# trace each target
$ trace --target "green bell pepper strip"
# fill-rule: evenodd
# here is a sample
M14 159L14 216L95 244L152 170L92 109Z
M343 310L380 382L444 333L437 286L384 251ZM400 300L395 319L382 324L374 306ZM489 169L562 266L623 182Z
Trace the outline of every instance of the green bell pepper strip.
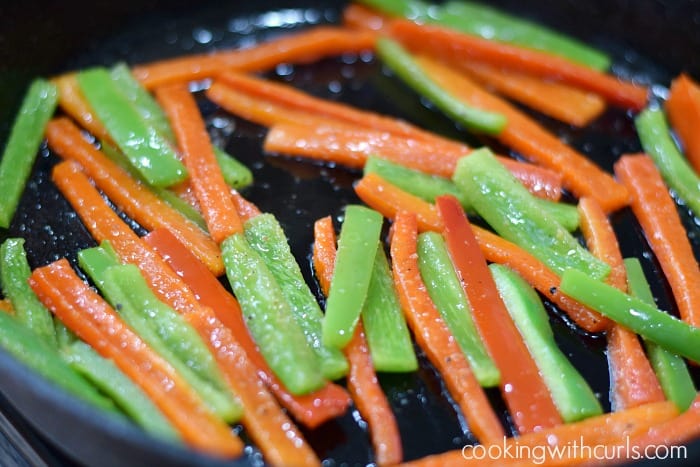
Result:
M575 39L541 25L513 16L491 7L479 3L460 0L447 2L442 5L426 3L418 0L359 0L359 2L388 14L426 23L431 23L487 39L550 53L599 71L607 70L612 62L608 55Z
M262 258L247 242L244 233L232 235L221 243L222 254L229 282L240 304L247 327L266 361L274 373L291 393L295 395L307 394L321 388L325 383L318 358L308 343L279 285Z
M394 287L393 280L384 249L378 245L366 298L361 313L361 317L373 364L376 371L381 372L411 372L417 370L418 364L413 346L397 293Z
M111 161L115 163L128 172L135 179L139 181L156 195L178 212L193 222L204 231L207 231L206 223L200 212L169 189L149 186L138 171L131 165L125 155L119 149L102 140L100 143L102 153L106 155Z
M0 222L1 228L8 228L13 218L33 166L42 141L44 130L56 107L58 98L58 91L54 85L42 79L37 79L32 83L27 91L14 122L6 145L0 161Z
M115 83L120 92L124 95L145 122L154 128L158 133L169 141L175 141L175 136L170 125L168 117L157 102L145 88L133 76L129 67L124 63L118 63L109 70L110 77Z
M418 262L420 273L426 286L427 291L468 361L475 376L481 386L488 387L494 387L498 385L501 377L499 369L491 358L481 338L472 318L470 306L461 283L454 268L444 241L441 235L435 232L424 232L418 236Z
M432 5L418 0L358 0L358 2L392 16L396 16L414 20L427 21L430 15Z
M15 311L15 318L21 323L33 331L43 340L53 348L57 348L57 340L51 312L43 305L29 285L28 280L31 274L24 247L25 240L21 238L7 238L0 247L0 287L5 297L10 299Z
M547 313L538 295L522 277L508 267L492 263L489 267L499 292L510 315L524 340L529 351L535 361L563 420L568 423L604 413L602 407L589 385L558 347L551 329Z
M272 214L261 214L250 219L244 224L245 236L248 243L261 257L272 274L289 304L297 322L302 330L309 345L314 351L319 359L322 373L328 379L333 380L338 379L346 375L350 365L341 351L335 348L323 345L322 340L322 328L323 312L304 279L301 271L289 247L284 231L276 219Z
M579 269L597 279L603 279L610 273L610 267L589 252L562 226L552 216L538 208L537 204L533 202L534 196L528 192L492 154L489 150L484 148L473 152L468 156L460 159L452 179L477 212L498 234L529 252L551 268L556 273L560 275L569 268Z
M338 240L338 249L329 293L326 303L326 311L322 326L322 339L324 344L343 349L351 339L366 299L383 222L382 215L371 209L357 205L348 205L345 211L345 217Z
M484 111L466 104L453 96L428 77L411 55L396 41L386 38L379 38L376 44L376 51L382 62L390 68L398 77L419 94L430 100L434 105L448 116L467 129L492 135L500 133L505 127L507 120L502 114Z
M390 183L432 204L438 196L448 194L456 197L467 213L475 213L466 197L451 180L439 176L418 171L376 156L370 156L364 166L364 173L375 173ZM545 211L560 223L563 227L572 232L578 229L580 218L576 206L533 197L533 202L539 205L540 209Z
M635 118L635 124L643 149L653 160L667 185L676 192L678 196L690 209L696 217L700 217L700 179L683 155L678 149L671 137L669 128L663 111L659 109L646 109Z
M151 434L159 438L172 441L179 441L180 437L175 429L143 391L128 378L119 369L111 360L103 358L87 344L81 341L77 341L61 350L61 354L71 367L112 399L119 408L137 424Z
M430 21L446 27L487 39L550 53L599 71L605 71L610 67L611 61L610 57L606 54L577 40L538 24L510 15L491 7L475 2L461 0L451 1L431 11Z
M226 184L235 189L241 189L253 184L253 176L251 170L235 158L217 147L213 145L213 150L218 164Z
M0 346L25 365L72 394L92 405L113 415L118 416L119 414L113 402L98 392L96 388L74 371L60 356L56 348L52 347L32 331L8 314L0 312Z
M119 264L117 260L100 247L80 251L78 255L81 267L90 277L105 297L125 321L151 348L168 362L190 385L213 412L224 420L231 422L239 420L242 414L242 407L226 385L214 360L203 341L181 316L157 299L136 266Z
M580 271L573 269L568 269L562 276L559 292L563 293L624 326L643 337L672 352L700 363L700 328L692 326L659 309L643 300L626 294L618 289L593 278Z
M150 186L162 187L174 185L185 180L188 176L186 169L167 140L152 127L144 122L138 112L112 79L108 70L100 68L78 72L77 79L81 90L91 107L121 151L127 156L130 162L142 175Z
M658 378L665 395L669 400L673 401L680 411L685 411L690 405L695 397L697 392L691 376L685 362L681 357L644 338L645 347L651 364ZM624 262L627 274L628 286L630 294L653 306L655 302L642 268L641 264L637 258L626 258Z
M114 66L110 71L111 78L125 97L129 100L144 122L152 127L167 140L173 143L176 139L167 116L157 102L150 94L134 77L126 64L121 63ZM247 167L214 145L213 150L225 181L231 188L240 189L252 184L253 179L252 173Z

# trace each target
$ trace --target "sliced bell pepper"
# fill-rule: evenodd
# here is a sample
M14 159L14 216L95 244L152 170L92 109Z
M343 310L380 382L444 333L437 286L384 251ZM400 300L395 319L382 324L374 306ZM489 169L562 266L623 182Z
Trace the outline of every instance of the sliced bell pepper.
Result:
M482 387L496 387L500 381L500 373L484 345L474 323L470 306L459 279L455 271L444 241L440 234L433 232L426 232L418 235L418 263L421 276L429 294L439 312L467 358L474 374Z
M603 279L610 273L610 267L582 247L572 235L549 215L536 207L531 196L493 156L488 149L481 149L460 160L453 179L481 217L503 237L531 253L560 275L569 268L575 268L585 272L595 278Z
M428 99L437 107L451 118L468 129L489 134L498 134L505 127L507 120L503 115L492 112L484 111L466 104L453 96L443 89L423 72L421 68L409 53L397 42L387 38L379 38L376 47L379 56L384 63L407 84L417 92Z
M152 127L144 122L141 116L112 79L108 70L99 68L79 72L77 78L82 92L118 147L129 159L131 163L151 185L160 187L174 185L186 179L187 171L166 139Z
M262 258L246 241L243 233L230 236L221 245L228 280L240 304L249 330L269 366L291 393L297 395L307 394L321 388L325 383L317 356L309 345L280 287Z
M345 376L348 370L348 363L341 351L336 348L324 345L322 341L322 326L323 314L319 305L302 276L301 270L294 257L288 244L284 231L273 215L267 213L256 216L245 223L245 237L252 249L259 254L272 274L289 304L296 320L303 331L308 344L315 352L320 362L322 374L328 379L334 380Z
M17 320L35 333L50 346L55 348L57 344L56 334L51 313L41 302L28 284L28 280L31 274L24 247L25 240L21 238L7 238L0 247L0 287L4 296L8 298L12 304L14 311L14 315Z
M604 413L600 403L586 381L561 351L554 338L547 313L539 297L525 280L508 267L492 263L489 268L508 311L538 367L562 418L567 423L577 421Z
M695 386L684 360L676 354L667 350L651 341L645 339L644 342L649 360L655 371L664 393L668 399L674 402L680 411L685 411L691 404L697 393ZM642 268L641 264L637 258L626 258L624 262L627 275L629 293L653 306L655 302Z
M590 277L584 273L575 269L570 269L563 273L559 291L584 304L628 328L636 333L668 350L697 362L700 361L700 328L694 327L647 303L643 300L624 293L618 289Z
M680 152L671 137L670 131L663 110L646 109L636 117L635 124L640 140L645 151L654 161L667 185L675 191L680 199L690 208L696 217L700 217L700 178L685 158Z
M371 209L357 205L349 205L345 211L345 216L338 242L338 249L333 277L326 305L326 312L322 326L322 338L325 345L342 348L352 339L354 330L360 316L367 294L383 221L382 215Z
M28 89L12 127L9 138L0 159L0 207L0 227L8 228L16 211L20 198L30 174L40 146L45 127L56 107L58 98L56 86L44 80L38 79L33 82Z

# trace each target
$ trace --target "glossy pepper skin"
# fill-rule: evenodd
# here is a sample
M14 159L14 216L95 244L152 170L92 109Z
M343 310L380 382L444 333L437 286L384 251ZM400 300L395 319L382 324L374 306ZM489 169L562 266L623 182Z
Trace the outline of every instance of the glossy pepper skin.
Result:
M420 66L406 50L396 41L386 38L379 38L376 47L379 56L386 65L408 85L421 95L428 99L447 115L468 129L489 134L498 134L505 126L507 122L504 116L496 113L483 111L465 104L444 90L424 73Z
M498 161L489 150L484 148L473 152L459 161L453 177L454 182L467 198L477 212L499 235L523 248L544 263L559 275L571 268L578 269L598 279L603 279L610 273L610 267L581 246L575 238L560 224L546 212L542 211L533 201L533 197Z
M345 217L338 241L338 247L332 280L326 304L326 312L323 322L323 343L342 349L351 340L368 292L372 270L379 242L383 221L382 215L371 209L358 205L350 205L346 208Z
M325 383L317 356L309 345L279 285L262 258L247 242L243 233L230 235L221 245L227 277L234 293L240 304L246 324L261 353L272 370L290 392L295 395L307 394L321 388Z
M664 393L668 399L674 402L680 411L684 411L688 408L696 396L696 389L685 362L680 356L661 347L648 339L643 339L649 360L658 378ZM642 268L641 264L637 258L626 258L624 262L628 280L628 288L631 295L640 299L653 306L655 302Z
M151 126L145 122L111 77L108 69L96 68L79 72L77 78L80 88L92 108L118 147L128 158L130 162L150 185L161 187L171 186L185 180L188 174L185 167L180 161L170 143Z
M432 23L487 39L550 53L599 71L605 71L610 67L611 59L607 54L572 38L538 24L513 16L481 3L462 0L453 0L440 4L436 4L415 0L359 0L359 2L392 16L396 16L425 23Z
M322 344L322 326L323 314L319 305L305 281L300 268L295 259L288 244L285 234L280 225L272 214L267 213L253 217L244 224L246 241L260 255L270 271L290 305L296 319L304 334L309 345L314 351L319 359L322 372L327 379L334 380L345 376L348 370L348 363L340 350Z
M413 345L393 281L392 275L384 249L380 244L377 249L366 298L361 313L361 317L365 335L369 348L373 365L377 372L409 372L417 370L418 366Z
M670 351L694 361L700 362L700 329L686 323L636 297L623 293L618 289L590 277L581 271L570 269L563 273L559 291L584 304L626 327L643 337Z
M110 76L120 91L129 101L145 122L171 143L175 142L175 136L166 115L157 102L132 74L130 69L121 62L110 69ZM214 145L213 150L225 181L231 188L240 189L252 184L253 179L252 172L244 165Z
M43 305L29 285L28 280L31 274L24 247L25 240L21 238L7 238L0 247L0 287L4 296L10 299L13 306L15 319L37 334L38 337L52 347L56 348L58 344L52 316L49 310Z
M461 283L454 268L444 241L441 235L434 232L426 232L418 235L418 263L421 276L430 296L458 344L469 361L471 369L482 387L493 387L498 385L500 381L500 373L485 347L474 323L470 306Z
M98 247L80 251L79 256L80 266L91 278L105 297L125 321L149 346L169 363L192 387L215 414L228 421L238 420L242 413L242 408L226 386L210 352L199 336L182 317L156 298L136 266L120 264L115 256L111 254L107 248Z
M437 197L448 194L457 198L466 212L474 214L474 210L463 192L456 186L454 182L446 178L431 174L424 173L376 156L370 156L364 166L364 175L373 173L390 183L430 203L434 203ZM533 201L540 209L545 211L554 218L569 231L575 231L579 225L579 216L576 206L544 199L537 197L533 197Z
M0 159L0 227L5 229L9 227L30 174L40 147L46 125L53 114L58 100L58 92L56 86L42 79L37 79L32 83L27 91L17 115L13 123L9 138Z
M566 423L577 421L604 413L600 403L586 381L561 351L556 343L549 321L548 315L537 293L514 271L503 265L491 264L489 268L508 311L538 367L562 418Z
M646 109L635 118L635 124L643 149L653 160L667 185L675 191L678 195L693 212L696 217L700 217L700 178L678 149L671 137L670 131L663 111L659 109Z

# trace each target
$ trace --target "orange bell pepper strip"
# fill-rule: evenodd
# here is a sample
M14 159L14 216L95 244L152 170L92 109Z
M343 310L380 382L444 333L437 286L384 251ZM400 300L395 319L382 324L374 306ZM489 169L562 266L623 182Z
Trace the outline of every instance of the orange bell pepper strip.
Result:
M418 57L418 62L430 77L458 98L462 99L479 108L499 113L506 116L508 123L497 138L503 144L514 149L531 161L560 173L563 177L564 187L570 190L578 197L589 196L594 198L607 213L626 206L629 197L625 187L616 182L612 176L604 171L585 156L564 143L533 120L510 104L480 87L463 74L448 66L426 57Z
M615 165L615 172L618 178L631 191L631 207L671 287L681 319L694 326L700 326L700 290L697 286L700 282L700 269L675 205L659 172L651 159L645 155L624 155Z
M85 140L78 127L66 118L58 118L49 122L46 132L49 147L64 159L72 160L80 164L95 183L120 209L146 229L151 230L162 227L171 230L197 257L201 259L214 274L221 275L224 269L219 248L206 233L159 198L155 194L135 180L125 171Z
M537 462L550 467L574 465L591 462L597 446L615 447L620 441L628 437L634 439L656 425L664 425L677 419L678 410L669 400L640 406L622 411L595 416L578 422L565 424L548 429L502 440L499 446L503 455L495 459L491 459L477 452L477 448L469 447L427 457L403 464L406 467L478 466L530 466ZM579 449L568 449L575 443ZM582 443L590 449L580 449ZM543 452L543 458L533 457ZM517 451L525 454L517 457ZM617 449L622 454L624 450Z
M405 211L399 211L394 222L391 240L391 253L394 281L407 322L413 333L417 343L423 350L442 377L450 394L456 401L476 438L481 442L486 444L501 441L505 435L504 431L483 390L478 383L462 351L439 314L427 291L419 272L417 260L417 223L415 214Z
M51 80L58 87L59 97L59 105L63 111L96 137L104 141L111 141L111 137L82 94L75 74L69 73L57 77Z
M484 39L438 26L420 25L407 20L393 20L389 26L392 37L399 41L412 51L431 54L451 63L457 63L477 61L504 68L525 72L532 75L559 81L600 95L610 103L637 111L642 110L647 104L647 88L572 62L566 59L542 52Z
M212 310L199 304L194 294L158 254L144 243L118 216L105 202L76 163L70 161L60 163L53 168L52 180L73 207L94 238L99 242L109 240L122 261L138 266L156 295L184 317L197 331L210 348L227 382L238 397L244 409L242 423L267 460L273 464L318 465L319 461L289 417L285 414L257 376L257 371L231 333L216 317Z
M675 445L677 446L692 441L700 436L700 396L696 396L690 407L684 412L675 418L666 422L654 425L645 433L631 437L630 447L633 449L637 447L641 449L648 446Z
M685 74L682 74L672 82L668 99L665 104L665 109L671 124L682 144L686 157L697 173L700 173L700 135L697 130L700 126L700 85Z
M343 350L350 365L347 381L348 388L362 417L367 420L377 463L381 465L393 465L401 462L403 455L401 440L396 420L385 395L377 379L368 345L364 333L362 322L358 322L353 337ZM324 295L328 296L335 264L336 248L336 237L331 218L326 217L315 221L314 228L313 264Z
M665 395L637 335L626 328L614 323L607 333L608 344L607 352L610 369L612 406L614 410L622 410L647 403L665 400ZM627 278L623 258L613 228L605 214L592 198L583 198L579 201L580 227L588 247L595 256L604 261L611 267L611 272L607 280L609 284L623 291L627 292Z
M183 83L156 88L156 97L169 119L177 140L182 157L189 174L189 181L194 191L200 208L207 224L208 230L213 240L218 244L230 236L243 231L243 226L229 194L229 189L219 168L205 124L194 98Z
M305 396L295 396L287 391L271 370L260 353L255 343L247 330L240 307L237 301L205 266L182 245L172 233L165 229L156 229L145 236L143 240L161 256L198 298L201 305L211 308L219 319L231 332L234 338L244 350L251 362L257 369L257 373L278 400L298 422L309 428L315 428L325 422L344 414L351 402L349 395L341 386L329 383L321 389Z
M303 63L312 62L324 57L363 51L373 49L377 34L367 31L361 32L330 26L319 26L296 34L292 34L247 48L168 59L133 67L133 74L148 90L165 84L180 83L214 77L225 70L232 69L249 72L268 70L281 63Z
M550 81L523 73L503 69L482 63L470 62L463 62L460 67L469 76L487 88L551 117L574 126L583 127L599 116L605 109L605 101L599 96L593 93L583 91L560 82Z
M30 277L30 285L39 298L63 323L104 357L110 359L146 393L181 434L185 442L196 449L223 457L236 457L243 453L243 443L235 436L227 425L207 409L203 402L172 367L149 347L128 327L117 313L92 289L77 276L66 259L61 259L49 265L36 269Z
M458 160L469 153L472 149L457 144L447 145L438 142L409 138L385 132L362 128L354 128L343 124L335 125L331 122L326 122L312 126L295 123L280 123L271 127L266 136L263 146L265 151L310 158L339 164L353 168L362 168L370 155L378 154L382 157L391 161L420 171L445 177L451 177ZM561 194L560 187L561 179L557 174L543 168L500 157L499 160L529 189L537 196L549 198L558 198Z
M373 9L358 3L351 3L344 8L342 15L342 24L346 27L361 30L369 30L384 33L388 32L388 25L390 18Z

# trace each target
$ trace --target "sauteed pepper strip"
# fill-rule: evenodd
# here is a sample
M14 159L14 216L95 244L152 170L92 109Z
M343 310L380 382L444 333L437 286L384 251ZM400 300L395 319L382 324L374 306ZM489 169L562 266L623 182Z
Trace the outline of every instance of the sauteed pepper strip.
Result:
M667 185L675 191L681 199L693 212L695 216L700 216L700 178L685 158L680 152L671 137L670 131L663 111L659 109L647 109L637 116L635 123L640 140L645 151L654 161Z
M8 228L14 215L40 146L46 124L51 117L57 104L57 90L54 85L43 80L39 79L33 82L27 91L12 127L11 132L0 161L0 209L0 227Z
M248 244L243 233L231 235L221 245L228 279L243 311L247 326L259 347L268 364L292 394L299 395L307 394L319 389L325 384L317 356L309 345L300 326L297 321L278 283L260 255Z
M630 296L611 286L590 277L584 273L575 269L568 269L562 276L562 280L559 288L560 292L569 296L621 324L645 338L673 352L695 361L700 361L700 328L692 326L655 307L638 298Z
M530 353L535 361L563 420L567 423L584 419L596 415L602 414L603 410L598 400L588 384L559 348L554 338L547 313L538 295L515 271L503 265L491 264L489 268L510 316L513 320L524 340Z
M315 298L312 294L290 249L284 231L272 214L262 214L249 220L244 224L245 230L245 237L252 249L260 255L275 279L290 306L297 323L301 328L308 343L318 357L323 375L330 380L336 380L346 375L349 365L339 349L322 344L322 326L323 314Z
M432 204L438 196L449 194L458 198L464 209L468 212L474 212L467 198L457 186L449 179L419 171L377 156L370 156L367 160L364 167L364 174L375 173L388 182ZM542 198L536 196L533 200L541 210L545 211L554 218L569 231L577 230L579 223L579 216L575 206ZM503 158L498 160L502 162Z
M475 376L483 387L489 387L498 386L500 379L500 372L485 347L475 326L470 305L462 287L460 280L455 271L444 241L441 235L435 232L424 232L418 236L418 263L421 276L429 294L439 312L467 358Z
M0 247L0 287L4 296L8 298L13 306L15 319L33 331L42 340L55 349L58 345L51 313L38 299L28 284L28 280L31 274L31 270L29 266L24 248L25 240L21 238L7 238Z
M199 336L185 321L182 317L156 298L136 266L120 264L117 258L110 255L103 249L99 247L81 251L79 255L80 266L91 278L105 297L129 326L157 353L166 360L197 393L213 412L227 422L233 422L240 419L242 411L240 406L227 388L211 354Z
M488 149L482 149L462 158L459 162L453 178L457 186L464 194L474 208L501 236L528 251L559 274L570 268L577 268L596 278L604 278L610 273L610 267L583 248L571 234L546 213L539 210L532 201L532 197L493 156Z
M379 56L386 65L408 85L421 95L428 99L443 112L468 129L489 134L499 134L508 122L503 115L493 112L485 111L468 105L453 96L423 72L420 66L406 50L397 42L387 38L379 38L376 47Z
M667 350L651 341L645 339L645 345L649 360L657 376L666 397L675 403L679 410L684 411L690 406L697 393L695 386L684 360L676 354ZM624 262L627 275L629 293L653 306L655 301L645 277L640 261L636 258L626 258Z
M139 113L122 93L106 69L98 68L79 72L77 78L80 88L95 113L109 132L110 136L120 149L129 159L131 163L151 185L161 187L174 185L186 179L187 172L167 140L152 127L144 122Z
M324 344L342 348L352 339L355 326L359 319L368 290L382 226L383 218L378 212L359 205L349 205L345 211L345 216L338 243L338 248L333 277L326 305L326 312L322 327Z

